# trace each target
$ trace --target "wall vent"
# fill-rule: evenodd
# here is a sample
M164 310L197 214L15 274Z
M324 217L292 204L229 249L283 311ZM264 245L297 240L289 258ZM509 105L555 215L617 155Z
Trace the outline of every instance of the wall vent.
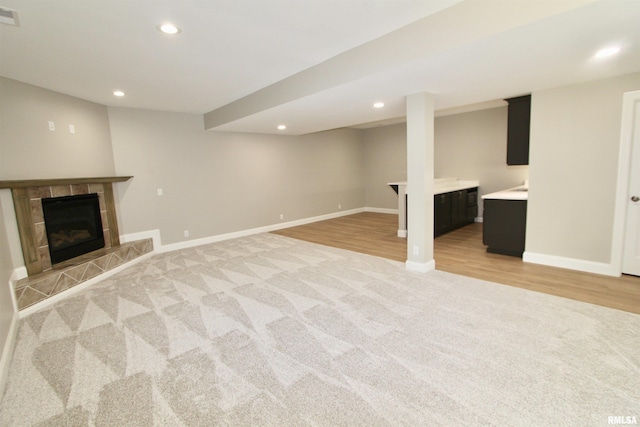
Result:
M19 26L18 15L17 11L5 8L4 7L0 7L0 23L15 26Z

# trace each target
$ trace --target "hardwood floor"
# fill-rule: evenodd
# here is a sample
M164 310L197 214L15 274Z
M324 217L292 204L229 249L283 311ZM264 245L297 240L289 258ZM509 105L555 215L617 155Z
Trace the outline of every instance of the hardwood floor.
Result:
M640 277L625 275L618 278L522 262L520 258L487 253L486 248L482 243L482 224L475 223L436 238L434 242L434 256L437 269L466 276L518 287L640 314ZM406 258L406 239L397 237L397 215L366 212L276 231L276 234L405 262Z

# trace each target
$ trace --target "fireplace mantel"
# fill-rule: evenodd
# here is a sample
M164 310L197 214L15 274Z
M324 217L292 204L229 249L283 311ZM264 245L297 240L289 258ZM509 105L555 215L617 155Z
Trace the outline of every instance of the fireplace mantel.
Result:
M124 182L132 178L131 176L69 178L17 180L0 180L0 189L11 189L26 270L30 276L43 272L52 268L50 260L44 227L41 199L45 198L81 194L98 193L100 199L103 224L106 233L105 238L106 247L116 247L120 245L112 183L117 182Z
M13 180L0 180L0 189L8 189L34 187L51 186L63 185L108 183L119 182L124 182L132 178L132 176L116 176L114 177L102 177L80 178L68 178L46 179Z

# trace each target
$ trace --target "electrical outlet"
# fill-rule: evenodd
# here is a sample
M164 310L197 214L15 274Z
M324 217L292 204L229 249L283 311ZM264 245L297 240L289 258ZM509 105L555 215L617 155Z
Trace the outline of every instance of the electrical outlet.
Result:
M48 121L48 127L50 131L55 131L55 123L52 121Z
M280 220L283 220L284 219L284 215L282 214L280 214Z
M419 248L418 246L414 246L413 249L413 255L414 255L418 256L419 254Z
M338 210L341 210L341 204L338 204Z
M69 131L71 134L75 134L75 126L73 124L69 124Z
M158 196L162 196L163 194L163 190L162 188L158 188L157 190L157 194Z
M189 237L189 232L188 230L184 230L184 237Z

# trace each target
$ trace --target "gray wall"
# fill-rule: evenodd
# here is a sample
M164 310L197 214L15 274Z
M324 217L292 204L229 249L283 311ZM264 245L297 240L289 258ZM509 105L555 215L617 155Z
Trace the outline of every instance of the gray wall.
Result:
M395 209L397 200L385 182L406 179L406 130L404 124L362 131L345 129L295 137L204 132L201 116L106 107L0 77L0 179L24 179L124 175L134 175L134 180L116 185L121 234L160 229L165 244L279 223L281 212L287 221L335 212L366 206ZM527 252L609 263L612 236L613 202L615 198L622 92L640 89L640 73L606 80L533 93L532 113L530 198L527 235ZM527 177L527 167L506 167L506 109L500 108L437 118L435 129L435 176L480 180L482 194L519 184ZM7 283L17 263L9 257L13 243L7 228L6 213L0 208L0 343L4 343L11 322L12 304ZM56 123L56 132L47 129L49 119ZM76 134L69 134L68 125L75 124ZM164 197L156 194L157 188L164 189ZM190 230L189 238L183 237L183 230Z
M397 195L386 183L407 180L407 157L406 122L395 125L373 128L362 131L362 137L364 144L364 174L365 205L372 208L397 209Z
M121 234L156 229L161 230L163 244L211 236L336 212L341 204L341 211L364 206L362 147L359 131L347 129L324 132L298 137L271 135L224 133L203 130L202 116L196 115L116 108L108 108L117 175L134 175L133 180L118 185ZM164 196L157 196L157 188L163 189ZM184 238L183 231L189 230L189 238Z
M386 182L406 179L406 129L404 124L359 131L344 129L298 137L210 132L203 131L202 116L106 107L0 77L0 179L43 178L112 175L134 175L134 180L116 185L121 234L160 229L165 244L279 223L281 213L287 221L315 216L364 206L396 209L396 195L387 188ZM533 93L530 206L527 251L579 259L609 262L622 92L640 88L640 76L635 74L591 83ZM529 167L506 167L506 108L502 107L436 118L435 133L435 176L480 180L482 194L520 184L529 174ZM53 133L46 128L49 120L55 121L58 129ZM76 125L77 134L68 133L68 124ZM157 196L156 189L162 188L165 196ZM183 230L189 230L190 236L184 237Z
M13 80L0 77L0 179L5 180L94 176L112 176L115 171L111 146L107 109L103 106ZM9 281L15 269L23 265L13 211L10 190L3 189L0 200L0 278L0 354L4 349L12 318L14 314ZM48 121L53 121L56 126L55 132L48 129ZM75 135L69 132L69 123L76 127Z
M454 177L460 179L479 180L481 195L520 185L528 178L529 166L507 166L506 159L507 106L440 117L435 118L435 167L434 174L436 178ZM388 181L406 181L406 123L364 130L363 136L365 157L365 196L368 207L397 209L397 195L385 185ZM483 212L480 205L479 216Z
M507 136L507 106L441 117L437 117L435 121L435 176L439 178L454 177L465 180L479 180L480 184L479 193L483 195L521 185L528 178L529 166L510 166L506 164ZM482 216L482 200L480 200L478 216Z
M22 179L134 175L134 180L115 185L121 234L159 229L164 243L172 243L278 223L283 213L283 222L331 213L364 206L362 147L359 131L346 129L295 137L209 132L203 130L202 116L107 107L5 78L0 78L0 179ZM55 121L56 131L48 130L48 121ZM156 196L157 187L164 189L164 196ZM76 134L69 133L69 124L75 125ZM183 230L189 230L189 237L184 237Z
M0 206L0 354L1 356L7 343L7 339L12 319L14 315L14 311L9 282L14 269L10 254L10 244L7 231L5 225L5 214ZM3 384L0 382L0 391L3 391ZM0 373L0 379L3 379L2 375Z
M115 170L112 152L107 111L106 107L101 105L5 78L0 77L0 154L0 179L22 179L112 176ZM55 131L50 131L48 127L49 120L55 122ZM74 124L76 132L72 135L69 131L69 124Z
M5 180L94 176L112 176L115 171L111 146L107 109L103 106L13 80L0 77L0 179ZM13 306L10 293L9 280L15 269L23 266L20 250L20 242L17 234L10 190L2 191L0 214L0 345L4 347L13 314ZM53 121L56 126L55 132L48 129L48 121ZM75 135L69 132L69 123L76 127Z
M346 129L295 137L208 132L203 130L202 116L106 107L51 91L0 77L0 180L133 175L133 180L115 185L121 235L160 228L163 244L167 244L278 223L283 213L283 222L336 212L364 206L362 145L359 131ZM10 327L13 309L8 283L14 269L22 266L20 256L12 257L20 243L15 232L9 233L6 227L15 227L15 217L4 218L13 214L9 190L0 190L2 194L0 214L0 346L4 345ZM48 131L48 120L56 122L56 131ZM69 133L68 124L75 124L76 134ZM164 190L163 197L156 194L157 187ZM184 237L183 230L189 230L190 236Z
M506 146L507 108L502 107L435 118L435 177L454 177L480 180L480 193L485 194L521 184L530 175L526 253L601 263L610 263L612 239L622 98L624 92L640 89L640 73L605 80L535 92L532 95L530 166L506 166ZM397 198L387 196L383 183L393 180L399 180L401 161L393 157L397 152L404 153L404 130L401 124L387 127L370 129L364 132L367 206L396 208ZM392 168L383 167L385 157L390 157Z
M532 94L531 137L530 157L531 169L527 231L526 252L604 263L610 262L613 233L614 202L616 194L616 186L623 92L640 89L640 73L576 85L536 92Z

